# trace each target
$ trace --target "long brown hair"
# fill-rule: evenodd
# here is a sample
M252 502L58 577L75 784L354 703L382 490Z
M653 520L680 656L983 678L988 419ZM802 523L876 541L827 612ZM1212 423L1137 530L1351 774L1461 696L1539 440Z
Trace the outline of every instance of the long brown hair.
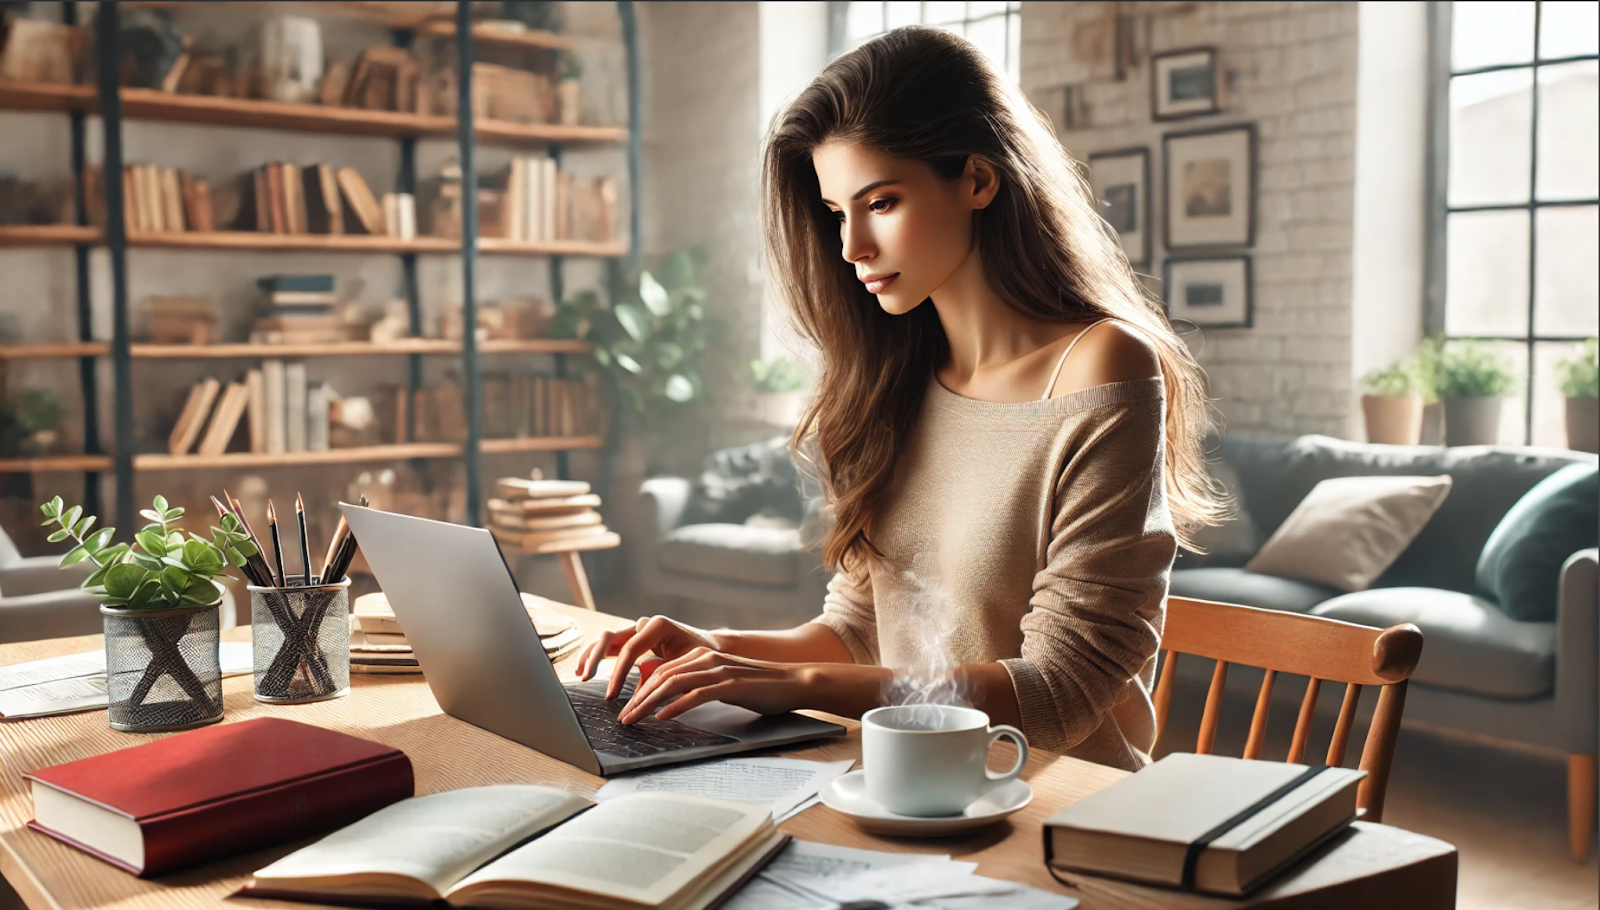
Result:
M836 217L824 206L811 155L828 140L859 144L893 157L923 161L945 180L959 178L970 155L988 160L999 174L999 192L974 220L984 274L994 292L1016 311L1043 322L1074 323L1110 315L1140 328L1157 348L1167 394L1165 488L1180 543L1193 547L1192 531L1217 521L1223 507L1207 476L1202 448L1209 417L1203 372L1133 273L1114 232L1097 213L1083 172L1057 140L1047 118L968 41L941 30L911 25L879 36L831 62L770 124L763 161L763 221L767 259L799 335L821 352L817 389L791 440L796 454L814 461L833 518L822 544L823 562L834 569L882 556L868 535L890 492L896 456L913 427L927 387L949 349L935 309L926 302L901 317L884 313L844 258Z

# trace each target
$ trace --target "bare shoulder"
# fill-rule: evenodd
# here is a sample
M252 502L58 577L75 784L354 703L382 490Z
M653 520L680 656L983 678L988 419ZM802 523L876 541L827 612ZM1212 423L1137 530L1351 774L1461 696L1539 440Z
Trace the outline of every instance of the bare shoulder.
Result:
M1161 368L1157 350L1144 333L1119 320L1108 320L1092 327L1073 346L1051 395L1056 397L1096 386L1130 380L1161 377Z

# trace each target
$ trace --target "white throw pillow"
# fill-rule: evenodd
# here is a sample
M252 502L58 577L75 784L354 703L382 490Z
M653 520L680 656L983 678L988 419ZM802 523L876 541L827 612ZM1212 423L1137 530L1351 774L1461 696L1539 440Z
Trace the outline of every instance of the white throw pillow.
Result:
M1367 476L1332 478L1319 482L1244 568L1249 571L1324 584L1350 593L1367 589L1406 549L1447 497L1452 481L1448 474L1435 477L1411 476Z

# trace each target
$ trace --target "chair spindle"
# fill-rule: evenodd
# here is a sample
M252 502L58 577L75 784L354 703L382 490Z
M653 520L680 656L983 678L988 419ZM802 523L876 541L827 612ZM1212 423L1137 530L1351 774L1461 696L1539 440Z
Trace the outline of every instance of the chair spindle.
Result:
M1222 705L1225 680L1228 666L1227 662L1219 660L1216 665L1204 708L1196 749L1196 754L1209 754L1212 750Z
M1263 681L1257 701L1243 756L1246 760L1259 758L1263 749L1270 711L1270 706L1276 671L1267 668L1264 672Z
M1308 683L1292 738L1292 744L1285 761L1291 763L1299 763L1303 761L1313 721L1321 680L1314 677L1308 679Z
M1362 686L1353 683L1347 685L1345 696L1330 743L1326 764L1331 767L1342 765L1362 688Z

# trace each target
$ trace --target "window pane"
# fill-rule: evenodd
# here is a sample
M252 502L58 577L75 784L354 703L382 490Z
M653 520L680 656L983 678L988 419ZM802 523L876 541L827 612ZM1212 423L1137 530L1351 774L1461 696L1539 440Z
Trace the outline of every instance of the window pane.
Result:
M1006 16L996 16L967 23L967 38L971 41L991 59L998 70L1006 72L1007 64Z
M1600 334L1600 269L1595 252L1600 248L1600 210L1593 206L1540 208L1537 214L1536 306L1535 311L1536 334L1562 336Z
M848 4L847 17L847 36L852 43L883 31L883 2L862 2L862 0L853 0Z
M966 18L966 2L924 2L924 22L932 24L959 22Z
M932 27L947 31L958 36L964 36L965 24L961 22L933 25Z
M1534 2L1464 2L1452 4L1452 61L1454 69L1459 70L1491 65L1531 61L1533 53Z
M887 11L887 28L892 29L921 23L921 3L917 0L908 1L904 0L895 0L885 4Z
M1450 83L1449 204L1455 206L1523 202L1529 198L1532 72L1531 68L1453 78Z
M1592 0L1577 2L1547 0L1543 3L1540 18L1540 56L1546 59L1597 53L1600 48L1600 4Z
M1497 352L1513 377L1512 389L1501 401L1501 421L1498 442L1504 445L1522 445L1527 443L1527 429L1525 424L1527 409L1526 390L1528 386L1528 346L1524 343L1507 342L1495 345Z
M1563 343L1542 343L1535 346L1534 414L1533 445L1566 447L1565 422L1565 396L1562 385L1564 373L1560 366L1562 362L1577 357L1580 345Z
M975 0L969 2L967 15L968 19L976 19L993 14L1002 13L1006 11L1008 5L1006 0L987 0L980 2Z
M1527 328L1528 252L1528 213L1522 210L1449 214L1447 221L1446 332L1451 335L1492 335L1525 337Z
M1008 72L1013 82L1020 82L1020 49L1021 23L1019 14L1011 14L1006 17L1008 22Z
M1594 60L1539 68L1538 199L1593 199L1600 193L1600 66Z

